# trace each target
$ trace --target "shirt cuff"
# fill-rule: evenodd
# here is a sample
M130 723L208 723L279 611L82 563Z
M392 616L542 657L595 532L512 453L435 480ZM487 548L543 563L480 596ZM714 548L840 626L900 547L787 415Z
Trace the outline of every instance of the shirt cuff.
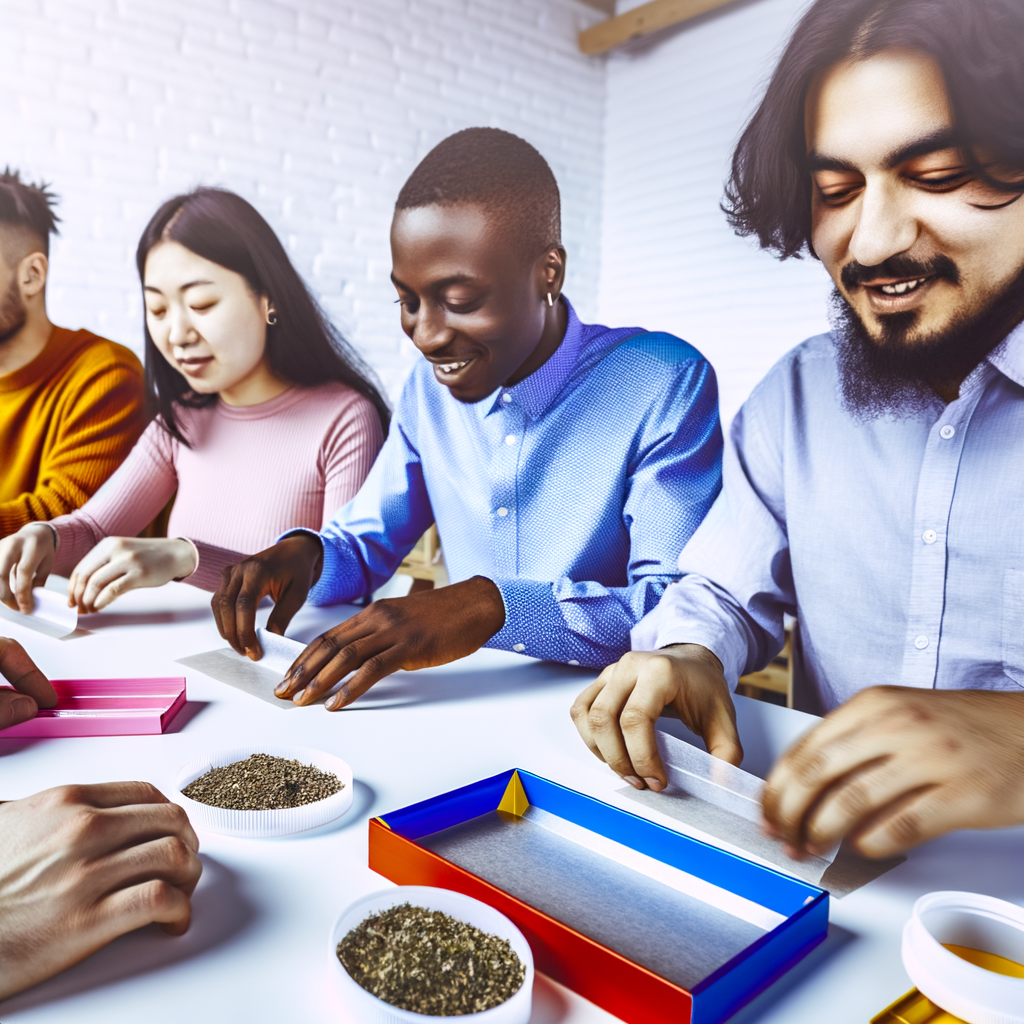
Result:
M631 631L632 650L653 651L677 644L695 644L706 648L716 656L723 666L723 672L730 688L734 690L745 668L747 657L747 645L725 623L699 620L694 616L679 616L662 598L663 602L644 617Z
M365 592L366 584L357 561L353 559L346 559L338 549L335 539L307 528L291 529L280 536L278 542L289 536L301 534L312 536L320 542L323 556L322 568L318 579L309 592L306 599L307 603L318 606L329 605L355 600Z

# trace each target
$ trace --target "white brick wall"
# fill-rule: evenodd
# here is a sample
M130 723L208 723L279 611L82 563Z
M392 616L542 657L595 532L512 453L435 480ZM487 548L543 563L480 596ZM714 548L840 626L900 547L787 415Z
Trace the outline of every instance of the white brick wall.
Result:
M731 232L718 206L732 148L806 0L758 0L719 11L611 54L608 62L605 185L599 318L606 323L636 323L677 333L699 347L718 370L723 420L727 423L755 384L780 355L807 336L826 330L825 301L830 285L821 265L812 260L777 262ZM619 0L619 13L636 6L642 0Z
M394 397L415 357L392 306L388 229L396 193L418 160L445 135L469 125L498 126L526 137L549 159L563 192L563 233L570 258L568 292L586 317L595 313L599 261L604 99L604 62L578 54L576 33L603 16L576 0L174 0L0 0L0 161L51 182L61 197L62 234L52 252L50 316L67 327L84 326L141 350L141 301L134 265L134 248L144 223L163 199L200 182L231 187L254 203L280 234L296 264L335 319L377 370Z

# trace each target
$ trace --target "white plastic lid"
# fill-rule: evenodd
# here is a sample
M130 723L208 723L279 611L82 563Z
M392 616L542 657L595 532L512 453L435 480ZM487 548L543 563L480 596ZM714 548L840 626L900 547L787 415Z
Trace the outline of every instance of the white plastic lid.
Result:
M943 891L927 894L917 900L903 933L902 956L905 969L917 988L938 1007L970 1024L1024 1024L1024 979L1001 975L972 964L945 948L943 944L953 944L997 955L1018 963L1024 963L1024 908L992 897L967 892Z
M369 916L404 903L445 913L484 932L506 939L526 968L523 984L517 992L502 1004L485 1011L448 1018L466 1024L528 1024L532 1013L532 992L534 980L534 967L531 949L522 933L507 917L488 905L465 895L441 888L418 886L400 886L370 894L350 905L339 917L330 931L328 947L329 968L336 992L352 1020L365 1024L420 1024L438 1018L394 1007L366 991L348 974L337 955L337 944L353 929Z
M353 778L349 765L337 756L312 748L269 745L225 749L193 759L180 769L176 779L174 800L184 807L193 826L198 829L237 837L259 838L283 835L312 829L336 820L350 808L353 800ZM342 784L342 789L328 798L293 808L265 810L240 810L219 808L190 799L181 792L188 785L215 767L222 767L260 753L298 761L335 775Z

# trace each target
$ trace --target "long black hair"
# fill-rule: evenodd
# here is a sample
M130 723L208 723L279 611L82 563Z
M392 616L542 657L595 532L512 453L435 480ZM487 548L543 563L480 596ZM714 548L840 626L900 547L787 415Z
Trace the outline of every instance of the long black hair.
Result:
M842 61L864 59L893 47L916 50L933 58L942 70L954 123L955 140L967 165L985 182L1008 193L1024 193L1024 184L1015 172L1008 181L995 177L980 164L979 149L1012 171L1024 171L1024 0L816 0L802 17L782 55L761 102L737 144L722 206L732 227L740 234L756 236L761 246L783 258L811 252L811 181L806 164L804 113L808 88L817 74Z
M168 200L158 209L141 235L136 258L140 281L144 282L145 262L153 246L165 241L175 241L197 255L241 275L256 295L267 295L276 313L276 324L267 327L266 362L275 376L297 386L312 387L331 381L342 382L369 400L376 409L386 434L390 417L389 409L374 380L373 373L325 315L292 264L274 231L252 205L228 189L201 187ZM179 425L174 407L200 408L217 402L217 394L198 394L190 388L184 376L159 353L144 320L146 385L153 411L158 413L166 430L181 443L190 446Z

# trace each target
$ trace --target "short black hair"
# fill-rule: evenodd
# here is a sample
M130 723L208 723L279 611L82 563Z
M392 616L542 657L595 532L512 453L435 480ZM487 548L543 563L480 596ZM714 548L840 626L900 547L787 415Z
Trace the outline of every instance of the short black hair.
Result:
M0 227L6 226L25 229L37 237L44 254L49 255L49 234L58 233L56 225L59 220L54 211L57 199L47 184L34 184L22 181L19 172L7 166L0 175Z
M460 131L446 138L427 154L412 173L400 192L396 204L396 211L433 205L477 204L502 219L510 238L526 259L533 259L549 248L561 245L560 196L556 180L547 162L533 146L518 136L496 128L475 127Z
M812 191L807 165L804 116L807 92L815 76L841 61L866 59L888 49L916 50L932 58L942 71L954 122L954 140L974 173L1006 193L1024 193L1024 2L1020 0L816 0L801 18L771 78L764 97L737 144L722 206L732 227L743 236L756 236L761 246L782 258L813 252L810 239ZM1000 165L1023 173L1009 181L995 178L980 166L978 151L983 149Z

